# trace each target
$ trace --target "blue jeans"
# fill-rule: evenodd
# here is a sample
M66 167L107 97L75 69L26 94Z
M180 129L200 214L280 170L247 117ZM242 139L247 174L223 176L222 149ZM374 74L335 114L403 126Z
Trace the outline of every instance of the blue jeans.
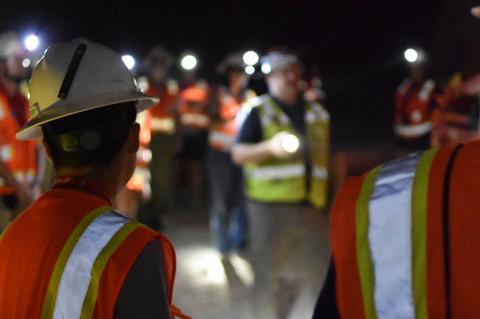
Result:
M229 153L210 149L207 158L207 165L211 199L210 216L210 227L217 247L221 253L226 253L230 250L243 247L246 243L246 238L247 222L246 217L242 178L242 168L234 164Z

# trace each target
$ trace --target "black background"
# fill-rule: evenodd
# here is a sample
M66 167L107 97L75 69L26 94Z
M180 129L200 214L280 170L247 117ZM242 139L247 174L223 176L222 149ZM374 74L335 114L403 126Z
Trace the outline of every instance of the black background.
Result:
M430 53L433 75L440 81L447 79L455 69L471 73L477 70L480 45L480 22L470 15L469 9L478 2L471 0L338 1L310 1L304 0L274 1L118 1L114 2L94 1L21 1L0 0L0 31L12 29L22 34L35 31L45 43L67 41L76 36L83 36L106 44L121 53L129 53L138 58L144 55L153 44L161 44L177 55L188 49L194 51L200 58L199 72L206 78L215 79L214 66L230 51L253 49L262 52L273 46L286 45L298 50L305 62L307 72L314 65L318 65L328 99L327 106L332 116L333 139L336 145L361 145L392 141L391 127L394 89L407 74L402 52L409 46L423 47ZM261 82L254 80L252 84L262 90Z

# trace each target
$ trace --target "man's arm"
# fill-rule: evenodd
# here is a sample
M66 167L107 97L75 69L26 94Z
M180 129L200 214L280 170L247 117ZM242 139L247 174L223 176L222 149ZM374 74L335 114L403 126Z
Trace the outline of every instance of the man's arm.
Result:
M163 262L163 255L159 239L155 239L148 243L145 247L131 268L125 280L116 303L114 315L114 319L129 319L133 318L152 319L170 319L170 313Z

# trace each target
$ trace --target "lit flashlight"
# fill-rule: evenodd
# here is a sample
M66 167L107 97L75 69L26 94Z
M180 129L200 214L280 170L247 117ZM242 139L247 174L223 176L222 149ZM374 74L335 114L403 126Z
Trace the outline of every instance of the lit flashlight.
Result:
M300 143L298 137L293 134L289 133L288 133L283 136L282 137L280 142L281 146L286 152L294 154L299 149Z

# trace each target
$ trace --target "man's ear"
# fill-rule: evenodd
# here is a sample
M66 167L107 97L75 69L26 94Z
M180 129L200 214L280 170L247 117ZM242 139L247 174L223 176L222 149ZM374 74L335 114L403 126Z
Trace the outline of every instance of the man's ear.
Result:
M135 153L138 151L140 144L139 138L140 130L140 126L138 123L134 123L134 124L130 130L127 139L126 144L126 150L130 153Z

